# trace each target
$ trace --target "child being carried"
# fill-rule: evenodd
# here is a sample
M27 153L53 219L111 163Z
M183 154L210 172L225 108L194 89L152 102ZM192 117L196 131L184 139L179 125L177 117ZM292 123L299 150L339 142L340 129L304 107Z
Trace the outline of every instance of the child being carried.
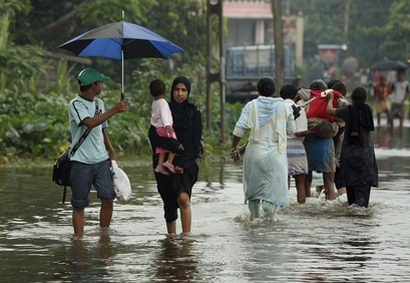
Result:
M177 139L176 135L173 128L173 120L171 112L168 103L164 98L166 95L166 88L164 83L161 80L157 79L151 82L149 86L151 95L154 99L152 103L151 119L150 121L152 126L155 127L156 131L159 136L168 138ZM173 163L176 153L170 151L166 149L158 146L155 150L155 153L159 154L158 164L154 170L155 172L160 173L164 175L169 175L168 170L172 173L175 173L175 168ZM165 155L168 155L166 162L165 159Z
M317 80L312 82L310 89L303 89L303 88L298 91L298 96L304 100L308 101L307 110L308 126L309 130L314 136L323 138L330 137L334 137L337 133L339 129L334 116L330 115L327 111L327 96L330 91L334 94L333 99L333 104L335 108L343 106L345 100L342 93L334 89L327 89L327 85L321 80Z

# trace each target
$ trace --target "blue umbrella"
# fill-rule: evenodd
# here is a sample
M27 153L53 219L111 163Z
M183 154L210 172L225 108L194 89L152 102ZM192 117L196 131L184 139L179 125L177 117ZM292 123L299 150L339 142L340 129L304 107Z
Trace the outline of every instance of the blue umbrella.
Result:
M102 57L117 60L121 60L122 64L122 72L121 91L122 99L124 94L124 59L137 58L168 58L175 53L182 53L183 49L148 29L142 26L124 21L109 24L96 28L78 36L62 44L58 47L71 51L78 56L93 57Z

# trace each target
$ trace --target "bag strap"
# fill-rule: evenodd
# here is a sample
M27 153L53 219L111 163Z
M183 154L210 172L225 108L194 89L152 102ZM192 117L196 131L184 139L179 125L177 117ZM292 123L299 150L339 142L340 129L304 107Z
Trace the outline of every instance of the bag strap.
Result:
M92 128L87 128L82 135L77 143L75 144L70 152L70 157L73 156L80 146L84 141L89 134L91 132ZM98 115L99 110L99 106L97 100L95 100L95 112L94 117Z

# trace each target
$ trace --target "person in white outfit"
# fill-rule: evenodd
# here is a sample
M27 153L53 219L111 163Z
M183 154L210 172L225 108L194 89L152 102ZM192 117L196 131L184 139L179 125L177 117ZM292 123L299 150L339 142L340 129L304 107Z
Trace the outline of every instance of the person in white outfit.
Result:
M245 152L243 166L243 182L245 198L245 203L247 203L250 212L251 218L273 218L278 209L288 206L289 202L287 181L288 177L287 154L286 150L287 146L287 135L295 133L295 124L293 112L291 106L287 105L284 100L275 93L275 85L272 78L263 78L259 80L257 85L259 96L246 104L234 129L232 147L230 151L231 157L237 161L239 154L238 144L240 140L250 130L248 142Z
M403 70L399 70L398 73L398 81L393 84L392 89L393 90L392 95L392 107L391 122L393 126L393 122L394 118L399 118L400 122L400 129L404 128L403 127L404 113L404 105L405 101L409 95L409 83L405 78L405 71Z

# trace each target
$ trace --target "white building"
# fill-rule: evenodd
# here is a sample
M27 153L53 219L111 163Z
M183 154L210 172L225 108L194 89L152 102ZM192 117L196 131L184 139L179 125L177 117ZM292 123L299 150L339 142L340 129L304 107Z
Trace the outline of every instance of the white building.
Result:
M236 46L259 45L269 45L273 44L273 18L270 0L225 0L223 3L223 12L224 16L228 21L228 34L225 43L226 47ZM303 15L286 15L283 17L284 25L284 40L285 44L292 44L294 52L295 64L300 67L303 63L303 42L304 20Z

